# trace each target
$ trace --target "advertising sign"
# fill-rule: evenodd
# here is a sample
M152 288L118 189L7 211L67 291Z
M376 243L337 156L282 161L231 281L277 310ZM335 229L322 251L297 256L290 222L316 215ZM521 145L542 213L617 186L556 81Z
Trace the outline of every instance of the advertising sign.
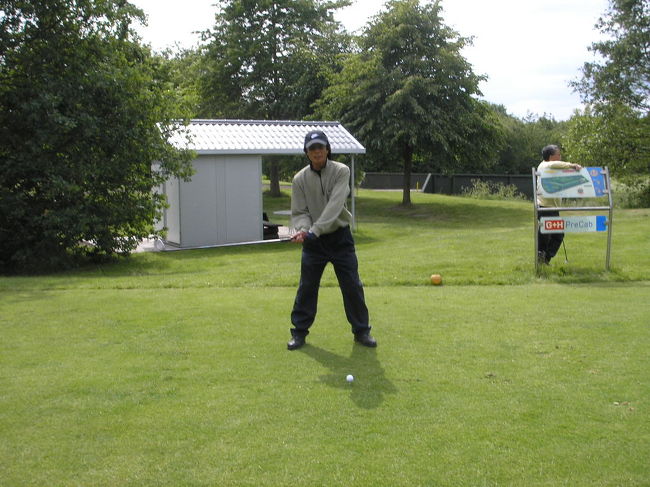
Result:
M542 196L549 198L581 198L598 197L606 195L605 184L605 179L601 168L597 167L584 167L579 171L564 169L546 169L541 172L540 177Z
M600 216L578 216L556 217L544 217L540 218L540 233L572 233L601 232L607 230L607 217L602 215Z
M545 244L547 239L538 238L539 234L606 232L607 238L607 246L605 260L605 268L610 271L610 264L612 237L613 207L610 173L608 167L583 167L578 171L571 169L539 169L532 167L532 182L535 195L554 200L550 206L541 198L533 197L534 215L534 261L535 269L538 275L543 264L549 264L545 259L540 259L540 252L546 251ZM583 201L564 203L563 199L583 199ZM591 211L591 216L572 216L583 214ZM569 262L565 252L565 263ZM566 211L570 216L562 216ZM602 213L594 216L594 212ZM607 212L607 216L602 215Z

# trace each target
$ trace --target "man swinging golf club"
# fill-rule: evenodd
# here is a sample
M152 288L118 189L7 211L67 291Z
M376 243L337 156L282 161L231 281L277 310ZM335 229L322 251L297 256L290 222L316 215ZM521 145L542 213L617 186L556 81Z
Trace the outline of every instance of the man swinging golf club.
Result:
M304 149L310 163L295 175L292 185L292 225L296 232L291 241L302 244L301 271L300 281L291 315L292 328L291 333L292 337L286 346L290 351L302 347L316 316L318 295L321 278L328 261L333 265L343 297L344 308L356 342L368 347L376 347L377 341L370 335L369 316L365 301L363 286L358 273L358 263L350 227L352 216L345 205L350 189L350 169L344 164L331 160L331 148L326 134L321 131L311 131L305 136Z

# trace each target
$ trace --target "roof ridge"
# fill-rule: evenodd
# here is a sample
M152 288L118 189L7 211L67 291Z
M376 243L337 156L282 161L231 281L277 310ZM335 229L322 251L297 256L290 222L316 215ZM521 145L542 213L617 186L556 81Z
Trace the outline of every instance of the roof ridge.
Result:
M345 128L340 122L304 121L286 121L219 119L192 119L189 125L182 127L173 135L172 144L178 147L189 148L202 155L225 154L280 154L287 155L304 153L304 134L311 130L322 130L326 132L334 154L362 154L366 152L364 147Z
M250 125L254 124L269 125L310 125L329 126L340 125L340 122L336 121L313 121L277 120L261 120L239 119L191 119L189 123L198 124L202 123L217 124L243 124Z

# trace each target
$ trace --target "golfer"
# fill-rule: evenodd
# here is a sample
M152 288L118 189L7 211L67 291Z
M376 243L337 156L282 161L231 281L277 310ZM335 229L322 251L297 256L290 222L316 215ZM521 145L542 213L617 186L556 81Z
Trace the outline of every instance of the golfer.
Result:
M311 131L305 136L304 149L310 163L295 175L292 185L292 225L296 232L291 241L302 244L301 271L300 280L291 316L292 327L291 332L292 337L286 346L290 351L302 347L316 316L318 295L322 275L328 262L333 265L341 291L346 315L356 342L368 347L376 347L377 341L370 335L369 316L365 300L363 286L358 273L358 262L350 226L353 217L346 207L346 200L349 193L350 169L344 164L331 160L331 148L326 134L321 131Z
M563 241L564 237L564 233L543 234L540 229L537 236L538 240L538 262L542 264L549 264L551 259L555 256ZM567 162L561 161L561 149L556 145L548 145L542 149L542 156L543 160L538 166L537 171L540 172L546 169L572 169L578 171L582 168L580 165ZM537 202L540 209L540 216L559 216L559 211L547 210L542 208L556 208L561 206L562 202L562 198L546 198L541 195L541 178L537 178Z

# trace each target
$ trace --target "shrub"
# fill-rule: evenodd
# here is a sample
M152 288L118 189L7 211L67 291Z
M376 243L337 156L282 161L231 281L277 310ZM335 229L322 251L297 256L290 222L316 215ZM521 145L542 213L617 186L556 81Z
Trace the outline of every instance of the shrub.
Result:
M511 200L526 200L526 196L520 193L515 185L506 185L502 183L496 183L488 181L484 181L479 179L472 179L472 188L466 188L463 192L463 196L476 199L488 199Z
M615 205L621 208L650 208L650 177L644 178L637 178L633 180L618 180L612 182L612 188Z

